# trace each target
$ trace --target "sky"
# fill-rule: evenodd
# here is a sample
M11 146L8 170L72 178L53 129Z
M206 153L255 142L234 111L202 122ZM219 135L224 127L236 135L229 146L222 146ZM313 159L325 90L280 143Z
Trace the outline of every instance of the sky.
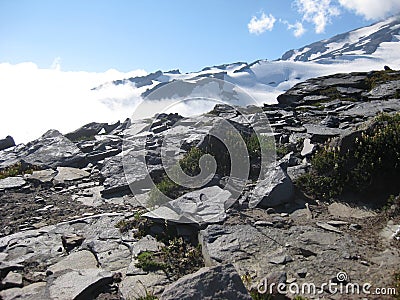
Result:
M176 0L170 1L159 0L145 1L132 0L126 1L82 0L0 0L0 61L15 64L23 62L32 62L41 68L61 66L62 70L71 71L105 72L109 69L116 69L123 72L141 69L151 72L158 70L180 69L185 72L196 71L206 66L241 61L251 62L258 59L277 59L286 51L365 25L400 10L400 1L396 0L253 0L249 1L215 0L191 1Z
M131 116L131 111L127 111L123 104L137 96L129 87L121 86L117 89L109 89L101 94L91 92L92 88L113 80L144 75L157 70L165 71L179 69L183 72L199 71L204 67L241 61L250 62L260 59L276 60L285 52L334 35L367 25L389 16L400 12L400 0L204 0L200 1L166 0L141 1L137 0L0 0L0 139L9 134L13 136L18 144L38 137L49 129L58 129L65 134L91 121L111 122ZM122 100L111 108L104 105L104 101L112 99Z

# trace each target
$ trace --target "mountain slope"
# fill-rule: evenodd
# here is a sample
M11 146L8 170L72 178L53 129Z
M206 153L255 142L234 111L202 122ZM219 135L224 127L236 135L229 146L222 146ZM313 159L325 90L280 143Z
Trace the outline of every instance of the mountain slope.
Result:
M326 59L347 59L351 60L362 56L367 57L374 54L384 43L396 43L400 41L400 15L398 15L366 27L361 28L345 33L337 35L331 38L313 43L296 50L291 50L283 54L281 58L282 60L291 61L320 61Z
M298 83L310 78L339 73L370 71L372 69L381 70L385 64L395 69L400 69L400 16L396 16L369 26L338 35L332 38L314 43L297 50L291 50L285 53L279 61L258 60L252 63L240 62L204 68L200 71L182 74L177 70L167 72L157 71L146 76L129 78L107 83L93 89L99 91L110 88L120 87L129 88L134 102L144 99L157 100L168 99L173 100L197 96L202 94L211 95L215 98L237 105L243 105L269 103L276 103L276 97ZM247 100L237 99L230 93L225 92L226 85L214 83L219 80L232 85L234 89L242 89L253 98L252 102ZM166 86L173 81L173 86L166 94L160 93L160 89L167 90ZM200 113L205 111L191 109L189 113ZM103 102L115 102L115 99L107 99ZM201 109L211 109L207 106Z

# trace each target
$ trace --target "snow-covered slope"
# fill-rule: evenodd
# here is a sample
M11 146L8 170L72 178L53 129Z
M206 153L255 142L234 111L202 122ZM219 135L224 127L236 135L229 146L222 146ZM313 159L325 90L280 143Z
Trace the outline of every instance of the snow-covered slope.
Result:
M95 88L96 91L103 91L108 89L129 88L137 101L137 97L153 100L174 100L212 94L212 97L237 105L275 103L277 96L296 84L309 78L343 72L366 71L374 69L383 69L383 65L388 65L394 69L400 69L400 15L375 24L346 33L338 35L330 39L321 41L302 48L298 50L292 50L284 54L281 60L273 61L259 60L250 64L243 62L207 67L200 71L182 74L177 70L166 72L159 71L140 77L129 78L107 83ZM234 86L233 90L245 90L253 99L237 97L236 93L227 93L225 84L215 84L217 79ZM195 109L188 109L189 113L198 113L202 112ZM173 81L173 87L169 89L164 87ZM109 99L104 100L112 103L115 99ZM155 93L161 89L164 93Z
M319 61L336 59L343 60L353 60L361 57L368 58L373 58L376 51L387 43L396 44L400 41L400 15L398 15L366 27L361 28L345 33L337 35L329 39L316 42L296 50L291 50L282 55L282 60L291 61Z

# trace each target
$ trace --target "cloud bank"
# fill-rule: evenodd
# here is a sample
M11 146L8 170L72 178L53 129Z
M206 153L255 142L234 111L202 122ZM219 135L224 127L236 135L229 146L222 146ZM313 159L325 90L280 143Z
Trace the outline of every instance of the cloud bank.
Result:
M130 117L139 98L131 87L122 85L99 91L91 91L92 88L106 82L118 79L145 75L146 71L140 70L125 73L114 70L109 70L103 73L79 72L64 72L60 70L60 59L56 58L50 69L40 69L33 63L23 63L14 65L6 63L0 63L0 80L1 84L0 93L1 108L0 127L0 139L8 135L14 136L16 143L27 142L38 137L50 129L56 129L64 133L72 131L86 123L94 121L101 122L115 122L120 119ZM110 106L111 98L114 102Z

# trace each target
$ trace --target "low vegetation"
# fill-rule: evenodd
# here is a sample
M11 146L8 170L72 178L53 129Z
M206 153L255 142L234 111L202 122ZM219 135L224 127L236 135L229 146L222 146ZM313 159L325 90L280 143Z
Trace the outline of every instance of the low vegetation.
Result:
M387 82L396 80L400 80L400 73L399 71L391 70L384 70L380 71L372 71L366 80L366 85L369 90L373 89L373 88L382 83L386 83Z
M312 168L311 172L305 174L298 178L296 184L308 195L321 200L328 200L339 196L347 191L366 194L377 192L396 194L400 192L398 184L400 180L400 113L395 114L382 114L376 117L370 126L362 133L360 138L356 138L354 142L344 154L343 149L327 146L315 154L311 160ZM386 203L379 203L383 206Z
M145 271L153 271L162 270L172 277L177 279L183 276L194 272L204 266L204 264L201 252L201 247L198 245L194 246L190 243L184 241L182 237L174 237L167 241L164 246L157 252L152 252L146 251L139 254L137 258L139 262L135 265Z
M33 166L28 164L24 164L20 162L17 163L8 167L4 169L0 170L0 179L4 179L4 178L16 176L18 175L31 174L34 172L32 171L40 170L40 168L36 166Z

